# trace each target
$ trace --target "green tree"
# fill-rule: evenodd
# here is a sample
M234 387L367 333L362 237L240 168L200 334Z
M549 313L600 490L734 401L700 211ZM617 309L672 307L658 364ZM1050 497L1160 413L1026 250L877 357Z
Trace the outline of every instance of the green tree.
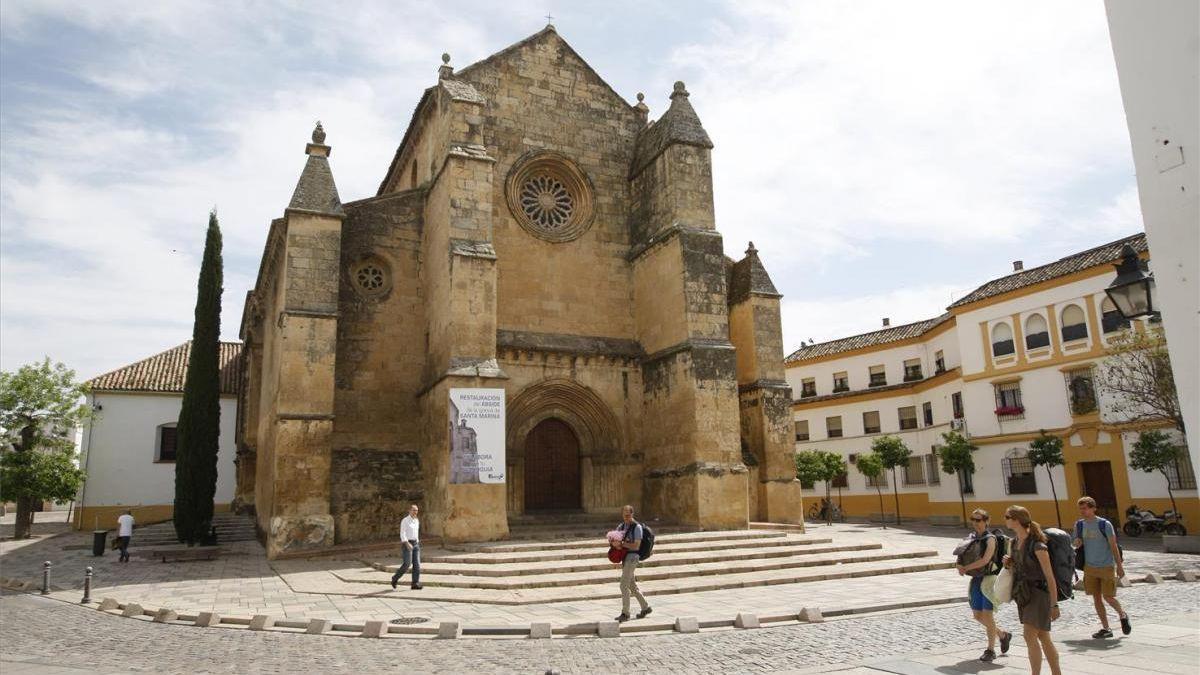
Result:
M28 538L31 533L34 505L39 501L67 501L73 499L84 479L84 473L74 467L74 430L91 416L91 409L83 400L87 387L75 381L75 372L59 362L52 365L47 357L39 364L28 364L13 372L0 372L0 436L5 446L0 463L0 499L16 501L14 539Z
M943 445L938 448L937 455L944 473L955 476L959 487L963 524L967 521L965 506L965 496L963 492L963 484L962 475L974 474L975 466L972 453L978 449L959 433L954 431L943 434Z
M179 540L192 546L206 535L211 524L216 486L220 419L219 362L219 345L221 298L223 287L222 238L215 210L210 214L199 277L193 332L181 410L177 426L177 455L175 472L174 527Z
M882 462L885 469L891 469L895 501L896 515L896 523L901 524L901 514L898 496L898 483L896 471L897 467L906 466L911 455L911 451L899 437L886 435L876 439L872 444L872 452L877 455Z
M1178 509L1173 495L1168 469L1174 466L1184 451L1183 447L1172 442L1170 438L1166 433L1156 430L1141 432L1130 453L1130 464L1134 469L1149 473L1158 472L1162 474L1167 482L1167 487L1173 510L1178 514Z
M883 516L883 503L882 494L878 480L884 471L884 464L878 455L874 453L868 453L858 457L856 464L857 470L866 477L874 482L880 505L881 524L886 530L886 520Z
M831 525L832 517L832 503L830 498L831 482L843 473L843 460L840 454L827 451L816 450L798 452L795 459L798 478L802 484L812 484L819 480L825 483L826 522Z
M1045 466L1052 491L1059 529L1063 528L1063 522L1061 516L1055 485L1053 479L1052 468L1064 465L1063 442L1060 437L1048 435L1042 430L1039 437L1031 441L1028 457L1034 467Z

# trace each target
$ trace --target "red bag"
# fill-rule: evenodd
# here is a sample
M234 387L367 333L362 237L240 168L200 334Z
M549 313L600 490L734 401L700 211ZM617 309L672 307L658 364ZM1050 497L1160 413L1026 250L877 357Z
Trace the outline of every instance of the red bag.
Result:
M615 564L619 564L623 562L625 556L624 555L625 551L621 549L610 547L608 553L608 559Z

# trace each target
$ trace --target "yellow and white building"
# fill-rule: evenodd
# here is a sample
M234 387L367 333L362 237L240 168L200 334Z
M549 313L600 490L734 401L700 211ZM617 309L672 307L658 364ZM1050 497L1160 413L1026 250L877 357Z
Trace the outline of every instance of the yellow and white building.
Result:
M1032 466L1026 457L1030 443L1042 430L1063 438L1065 466L1051 470L1065 525L1075 521L1075 500L1083 493L1095 497L1107 516L1123 522L1125 509L1132 503L1160 512L1171 507L1163 475L1130 470L1127 460L1139 430L1119 421L1097 394L1092 377L1111 337L1124 330L1158 330L1141 321L1125 322L1104 293L1126 242L1148 259L1146 236L1139 234L1029 269L1014 262L1014 273L988 282L952 304L940 317L896 327L885 324L881 330L802 347L787 357L787 380L793 391L797 451L818 449L836 452L847 458L848 472L833 484L847 516L866 516L881 512L876 489L851 465L882 434L898 435L914 453L907 468L897 469L902 516L952 520L960 518L959 480L964 484L968 509L982 507L997 515L1009 504L1024 504L1042 524L1057 523L1051 487L1045 468ZM976 473L967 477L942 474L933 453L944 432L959 429L980 449L975 454ZM1192 532L1200 528L1200 507L1192 465L1185 457L1171 473L1172 490ZM894 514L891 472L885 472L883 511ZM823 484L805 492L813 498L824 495Z

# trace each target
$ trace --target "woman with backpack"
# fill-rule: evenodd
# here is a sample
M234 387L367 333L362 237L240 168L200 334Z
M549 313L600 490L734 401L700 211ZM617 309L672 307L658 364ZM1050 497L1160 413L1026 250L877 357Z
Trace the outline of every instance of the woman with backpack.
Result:
M988 645L980 658L981 661L990 662L996 658L995 646L998 638L1002 655L1008 652L1012 636L1010 632L1000 630L994 621L993 604L983 592L984 578L998 574L999 561L996 554L1000 546L1000 539L987 529L990 519L987 510L977 509L971 513L971 522L973 529L972 537L967 545L976 549L970 553L978 553L978 557L972 562L966 562L966 557L959 555L958 574L970 576L968 600L974 617L986 630Z
M1012 554L1004 557L1004 565L1014 573L1013 598L1016 603L1028 652L1032 675L1040 675L1043 653L1053 675L1060 675L1059 656L1050 636L1051 622L1059 617L1058 594L1046 537L1039 524L1033 521L1028 510L1019 506L1009 506L1004 515L1007 527L1015 532L1016 538Z

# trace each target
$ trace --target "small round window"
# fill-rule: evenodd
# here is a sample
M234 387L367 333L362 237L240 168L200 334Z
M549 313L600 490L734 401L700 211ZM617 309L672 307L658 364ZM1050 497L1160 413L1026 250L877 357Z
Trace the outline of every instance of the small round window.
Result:
M375 259L370 259L359 263L352 268L350 272L351 280L356 290L360 293L366 295L378 295L387 290L390 282L390 276L387 266L382 261Z

